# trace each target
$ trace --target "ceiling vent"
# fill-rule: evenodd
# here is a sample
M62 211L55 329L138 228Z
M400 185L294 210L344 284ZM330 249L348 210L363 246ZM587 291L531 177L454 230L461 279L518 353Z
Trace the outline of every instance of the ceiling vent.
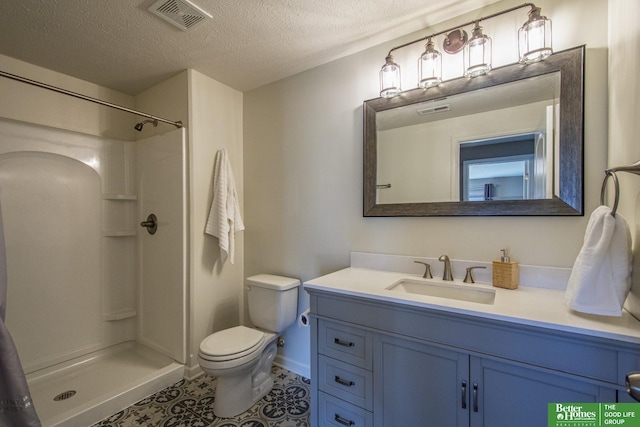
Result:
M188 0L159 0L152 5L148 10L155 14L164 20L176 26L184 31L191 29L196 26L205 21L213 16Z

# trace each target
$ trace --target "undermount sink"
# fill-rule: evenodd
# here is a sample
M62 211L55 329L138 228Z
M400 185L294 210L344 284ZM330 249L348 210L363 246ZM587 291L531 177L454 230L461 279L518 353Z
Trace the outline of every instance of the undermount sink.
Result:
M495 289L489 289L482 287L436 281L412 279L401 279L385 289L396 292L422 295L440 298L449 299L486 304L493 304L495 299Z

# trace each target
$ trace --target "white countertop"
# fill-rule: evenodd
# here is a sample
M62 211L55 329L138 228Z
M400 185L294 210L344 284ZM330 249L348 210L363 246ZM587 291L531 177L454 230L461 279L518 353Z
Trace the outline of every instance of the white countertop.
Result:
M521 286L513 291L484 284L476 284L472 285L496 290L494 305L397 292L385 289L399 280L408 278L421 279L421 275L350 267L303 283L305 288L332 292L338 294L361 297L447 312L456 313L564 331L640 344L640 321L624 310L622 317L608 317L578 313L571 310L565 305L565 290L549 289L527 286ZM463 284L456 279L455 283Z

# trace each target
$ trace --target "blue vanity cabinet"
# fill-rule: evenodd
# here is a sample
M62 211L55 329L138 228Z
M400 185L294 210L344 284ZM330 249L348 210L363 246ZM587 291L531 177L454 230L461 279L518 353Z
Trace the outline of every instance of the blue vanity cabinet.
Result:
M376 387L375 426L415 425L471 427L484 426L542 426L547 424L547 403L552 402L616 402L616 389L596 385L584 379L559 376L557 372L493 358L473 356L466 352L447 347L394 336L381 335L374 341L376 345L374 370L376 374L374 380Z
M311 334L312 426L367 426L382 427L411 425L428 426L487 427L505 426L536 427L547 424L548 403L569 403L629 401L625 389L625 373L640 370L640 346L616 340L457 313L335 293L329 290L308 289L311 299L312 327Z

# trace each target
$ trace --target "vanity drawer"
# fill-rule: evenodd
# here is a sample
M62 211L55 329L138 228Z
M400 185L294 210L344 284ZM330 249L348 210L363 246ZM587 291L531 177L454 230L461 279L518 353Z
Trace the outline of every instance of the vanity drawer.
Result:
M368 410L373 410L373 376L372 372L322 355L320 355L318 361L319 376L318 383L319 389L343 400Z
M369 427L373 425L373 413L340 400L326 393L318 392L318 398L319 412L318 416L319 426L328 426L343 427L347 426L354 427Z
M368 370L372 370L372 336L370 332L352 326L320 319L318 325L318 349L319 353L324 354L333 358Z

